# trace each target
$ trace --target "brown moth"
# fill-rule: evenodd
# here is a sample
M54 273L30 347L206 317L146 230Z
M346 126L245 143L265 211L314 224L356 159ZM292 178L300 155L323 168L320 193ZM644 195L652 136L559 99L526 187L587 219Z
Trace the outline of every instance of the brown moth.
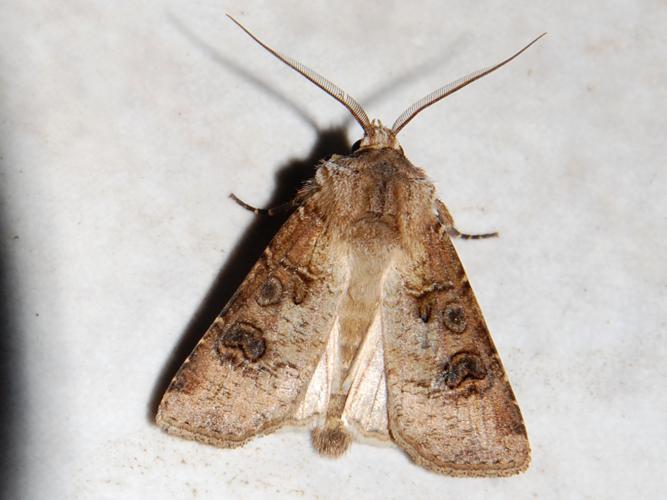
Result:
M311 426L314 449L324 455L337 458L349 447L352 436L396 443L418 464L435 472L460 476L506 476L526 470L530 460L530 450L521 413L464 270L449 237L482 238L497 234L469 235L458 232L444 204L435 198L435 190L423 171L409 162L395 136L421 110L514 59L537 40L499 64L476 72L431 93L403 112L390 129L368 118L361 106L340 88L298 62L276 52L232 19L260 45L346 106L365 132L357 148L348 156L335 155L319 164L315 177L302 188L292 204L295 210L177 373L163 397L155 420L168 433L226 448L235 447L287 425Z

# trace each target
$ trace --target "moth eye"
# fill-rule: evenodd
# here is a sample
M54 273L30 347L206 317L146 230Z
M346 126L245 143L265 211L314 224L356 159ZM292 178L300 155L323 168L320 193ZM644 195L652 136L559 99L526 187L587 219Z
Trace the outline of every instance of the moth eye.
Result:
M351 148L351 152L354 152L358 150L360 146L361 142L361 140L357 140L352 146Z
M454 389L460 386L465 380L470 379L480 380L486 377L486 370L483 365L481 358L477 354L465 352L461 352L454 355L444 366L439 378L441 382L445 384L450 389Z
M451 331L458 333L462 333L466 329L467 323L463 306L459 304L454 303L447 305L443 313L443 320L446 327Z
M279 279L274 276L271 276L263 283L258 292L256 299L257 303L262 306L271 305L280 302L283 290L283 286Z

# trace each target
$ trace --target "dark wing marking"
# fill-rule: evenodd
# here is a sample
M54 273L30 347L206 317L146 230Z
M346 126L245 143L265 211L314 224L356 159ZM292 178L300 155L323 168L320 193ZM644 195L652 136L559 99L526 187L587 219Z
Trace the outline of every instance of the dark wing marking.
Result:
M239 446L255 436L268 433L287 422L304 396L308 383L325 348L345 281L345 269L333 265L335 242L326 225L313 209L314 200L310 199L288 219L234 296L208 330L172 381L161 402L156 419L157 423L170 433L224 447Z
M435 225L421 237L423 262L415 262L405 256L388 275L383 292L382 320L388 399L389 428L393 439L420 465L444 474L470 476L502 476L514 474L526 469L530 459L530 450L521 414L482 315L457 254L450 240L438 232Z

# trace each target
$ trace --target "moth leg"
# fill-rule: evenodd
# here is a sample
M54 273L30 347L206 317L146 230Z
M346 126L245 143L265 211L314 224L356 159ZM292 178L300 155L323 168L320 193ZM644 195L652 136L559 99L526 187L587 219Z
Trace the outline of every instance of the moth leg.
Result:
M458 237L462 239L482 239L487 238L498 237L500 233L496 232L489 233L473 234L461 233L458 229L453 226L445 227L446 232L451 236Z
M477 234L469 234L460 232L455 226L453 219L443 202L437 199L435 201L438 218L444 229L451 237L458 237L462 239L481 239L493 237L498 237L499 233L497 232Z
M238 198L235 194L231 193L229 197L242 207L258 215L266 215L271 216L287 211L295 206L294 200L290 200L290 201L277 206L266 209L257 208L250 205Z

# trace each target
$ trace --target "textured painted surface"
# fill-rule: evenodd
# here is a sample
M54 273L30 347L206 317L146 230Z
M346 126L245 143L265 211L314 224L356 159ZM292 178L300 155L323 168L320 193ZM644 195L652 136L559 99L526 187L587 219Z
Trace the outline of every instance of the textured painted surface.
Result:
M589 2L570 5L544 1L443 3L439 1L374 3L344 2L156 2L5 1L0 4L0 164L3 340L2 363L4 386L2 480L24 488L23 498L263 498L417 497L514 498L659 498L667 488L663 475L667 378L665 197L664 138L667 97L665 59L667 12L664 2ZM324 155L343 153L345 110L263 52L223 16L227 10L277 47L321 72L354 95L372 116L388 121L417 98L445 82L504 57L546 29L548 37L508 67L420 115L399 137L409 159L427 171L462 231L499 230L500 239L455 243L510 377L530 433L534 462L524 475L502 480L446 478L417 468L398 450L356 444L341 460L324 460L311 451L307 432L276 433L232 451L168 437L152 423L158 399L176 370L256 261L276 226L248 214L226 198L229 191L261 207L288 200L295 180ZM351 142L360 136L355 125L348 130Z

